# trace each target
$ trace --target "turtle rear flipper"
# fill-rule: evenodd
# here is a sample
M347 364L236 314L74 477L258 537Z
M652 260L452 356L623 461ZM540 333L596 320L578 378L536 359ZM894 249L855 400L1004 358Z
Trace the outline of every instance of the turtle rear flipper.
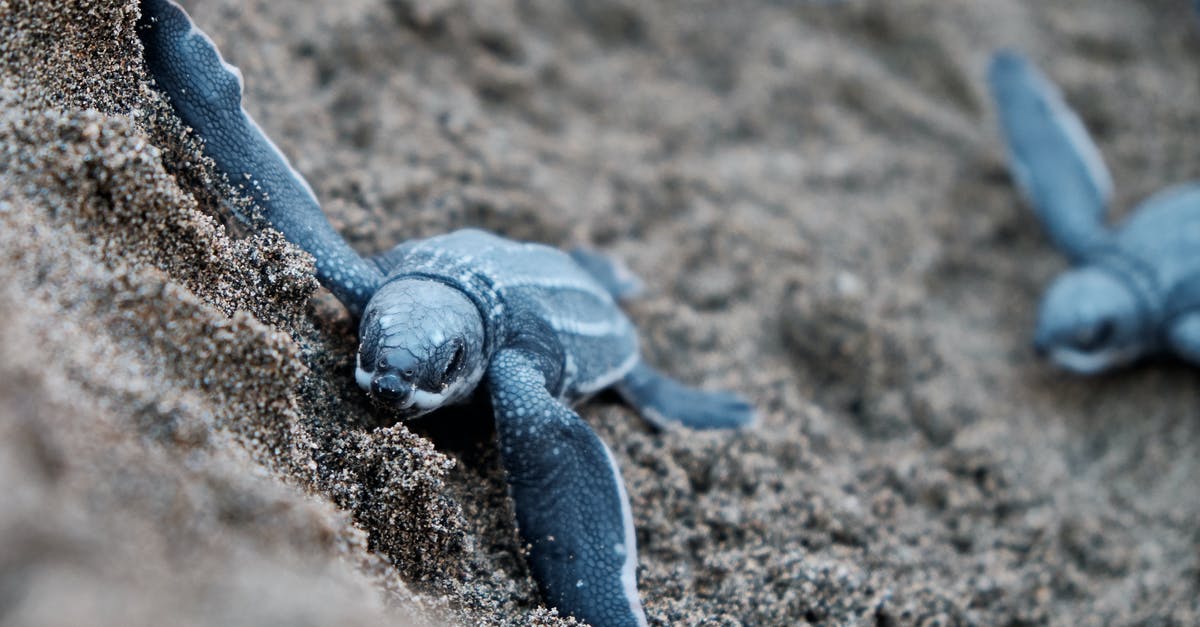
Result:
M575 248L567 252L570 257L617 300L629 300L639 295L645 289L642 281L622 263L615 259L589 249L581 248Z
M655 370L643 363L639 363L614 387L625 401L635 408L644 419L661 429L672 423L677 423L693 429L733 429L751 426L756 420L756 414L752 405L733 393L722 391L705 391L687 386Z
M1112 193L1111 178L1099 152L1076 113L1067 105L1059 89L1022 55L1011 51L1000 51L993 56L988 72L989 88L997 109L1003 136L1008 148L1010 166L1014 180L1043 223L1054 243L1074 262L1080 261L1092 250L1107 243L1111 236L1103 221Z
M204 141L204 151L233 185L240 187L259 207L270 224L315 258L318 278L354 314L359 316L383 275L353 251L328 223L310 186L242 108L242 79L237 69L223 60L213 41L198 29L180 6L169 0L143 0L137 31L143 45L147 70L157 89L166 95L180 119Z

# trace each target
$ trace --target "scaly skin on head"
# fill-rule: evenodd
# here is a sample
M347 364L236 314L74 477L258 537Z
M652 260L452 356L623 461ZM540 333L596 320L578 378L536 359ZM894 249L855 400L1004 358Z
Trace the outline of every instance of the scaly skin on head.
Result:
M484 354L485 329L478 308L461 291L442 282L417 278L402 278L386 282L369 301L360 324L360 345L356 370L356 382L372 397L401 411L406 418L416 417L442 406L466 400L482 378L489 356Z

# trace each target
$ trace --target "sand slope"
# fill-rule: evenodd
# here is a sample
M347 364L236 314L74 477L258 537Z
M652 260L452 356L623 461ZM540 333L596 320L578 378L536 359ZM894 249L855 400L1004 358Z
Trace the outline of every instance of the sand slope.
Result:
M1165 184L1199 177L1200 36L1187 2L930 0L788 3L460 0L354 0L275 3L222 0L185 5L247 79L247 107L312 183L335 224L361 252L377 252L403 239L471 225L563 246L585 242L614 252L647 280L648 295L630 307L650 359L688 381L743 390L762 408L763 424L747 434L656 433L608 396L580 409L611 446L628 483L641 552L639 580L651 624L1194 624L1200 620L1200 374L1168 361L1084 381L1040 364L1027 348L1039 291L1064 266L1008 183L980 77L991 48L1013 44L1032 54L1062 86L1096 136L1117 181L1117 214ZM566 624L541 605L522 559L485 408L465 408L405 425L370 405L353 386L354 329L344 310L312 280L310 261L270 230L256 232L229 221L231 196L141 73L133 2L0 2L0 482L0 622L7 624Z

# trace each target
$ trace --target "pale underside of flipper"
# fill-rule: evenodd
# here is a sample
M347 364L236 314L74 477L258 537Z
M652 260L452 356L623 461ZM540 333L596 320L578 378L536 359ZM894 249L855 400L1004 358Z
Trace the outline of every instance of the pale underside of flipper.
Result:
M360 314L383 277L381 273L352 250L328 222L310 186L242 108L242 83L239 71L224 61L212 40L199 30L180 6L169 0L142 0L138 32L143 45L147 69L157 89L166 95L180 119L204 141L204 151L233 185L240 187L254 202L270 224L316 259L318 279L356 316Z
M1008 150L1010 168L1015 182L1044 225L1054 243L1074 262L1082 261L1092 251L1106 246L1112 236L1105 224L1105 214L1112 195L1111 177L1098 150L1078 116L1066 103L1059 89L1026 58L1014 51L1000 51L993 56L988 72L988 81Z

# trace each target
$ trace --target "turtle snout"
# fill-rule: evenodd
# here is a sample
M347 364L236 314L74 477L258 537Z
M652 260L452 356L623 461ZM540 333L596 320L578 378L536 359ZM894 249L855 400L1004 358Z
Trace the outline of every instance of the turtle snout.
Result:
M406 381L396 374L392 373L386 373L374 377L371 382L371 394L377 398L388 403L403 406L408 405L413 393L412 383Z

